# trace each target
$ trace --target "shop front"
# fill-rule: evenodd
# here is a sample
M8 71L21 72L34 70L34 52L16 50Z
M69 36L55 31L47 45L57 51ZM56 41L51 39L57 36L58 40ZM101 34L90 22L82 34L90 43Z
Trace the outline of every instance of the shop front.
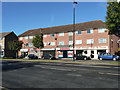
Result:
M55 57L55 49L53 48L45 48L41 49L43 51L43 55L48 54L46 55L51 55Z
M73 56L73 52L72 48L57 48L58 56L58 58L72 58Z

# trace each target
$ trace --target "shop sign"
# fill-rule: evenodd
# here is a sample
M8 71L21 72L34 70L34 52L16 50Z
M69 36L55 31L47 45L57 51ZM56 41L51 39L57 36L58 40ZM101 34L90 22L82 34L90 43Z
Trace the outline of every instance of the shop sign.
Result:
M68 58L73 57L73 51L67 51L67 57L70 57Z
M70 48L60 48L60 50L70 50Z
M63 51L58 51L58 57L63 57Z

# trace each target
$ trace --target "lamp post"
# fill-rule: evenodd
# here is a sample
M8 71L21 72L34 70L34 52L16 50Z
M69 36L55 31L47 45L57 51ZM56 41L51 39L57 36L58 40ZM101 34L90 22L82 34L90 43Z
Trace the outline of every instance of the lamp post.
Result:
M75 4L77 4L77 2L73 2L73 62L75 59L74 58L75 56L74 51L75 53L74 49L75 45Z

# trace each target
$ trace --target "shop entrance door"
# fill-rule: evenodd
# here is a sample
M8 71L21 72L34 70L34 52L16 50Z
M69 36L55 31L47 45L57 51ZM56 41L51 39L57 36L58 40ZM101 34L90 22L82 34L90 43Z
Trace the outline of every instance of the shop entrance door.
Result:
M64 51L63 52L63 58L67 58L67 50L66 50Z

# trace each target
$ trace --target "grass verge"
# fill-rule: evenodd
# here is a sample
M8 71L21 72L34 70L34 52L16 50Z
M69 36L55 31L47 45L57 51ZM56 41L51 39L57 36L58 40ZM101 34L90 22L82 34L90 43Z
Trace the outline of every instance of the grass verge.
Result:
M24 61L37 62L54 62L58 63L56 62L61 63L70 63L83 64L89 64L98 65L96 64L101 65L120 65L120 62L119 61L107 62L97 61L99 62L90 61L86 61L80 60L82 61L78 60L80 61L75 60L77 61L71 61L57 60L45 60L33 59L35 60L29 59L0 59L0 60L5 61L9 61L7 60L12 61Z

